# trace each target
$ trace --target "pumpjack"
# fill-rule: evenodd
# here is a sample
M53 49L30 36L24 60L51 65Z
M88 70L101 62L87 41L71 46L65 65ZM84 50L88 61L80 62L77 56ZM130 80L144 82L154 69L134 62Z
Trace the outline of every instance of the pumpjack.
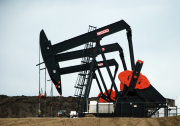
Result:
M40 35L40 46L42 57L44 61L38 65L44 63L48 71L50 77L60 95L62 95L62 86L61 75L77 72L79 72L75 87L76 88L75 95L80 98L83 97L83 102L78 101L77 111L79 112L79 116L82 117L85 115L84 112L86 108L86 100L89 96L92 80L95 79L99 88L100 92L98 96L100 98L100 102L113 102L114 106L114 113L92 113L96 116L103 117L150 117L157 111L161 108L167 108L166 99L150 84L149 80L145 76L141 74L141 69L144 62L140 60L138 60L135 65L134 57L132 41L132 32L130 26L123 20L114 23L97 29L92 26L89 27L94 29L90 30L86 33L70 39L60 42L56 44L52 45L50 40L46 36L44 30L41 30ZM107 36L122 30L126 30L129 48L130 57L131 65L131 71L127 69L124 57L123 49L121 47L118 43L114 43L106 45L101 45L100 43L103 38ZM119 92L114 80L118 70L119 66L115 59L106 60L105 53L109 53L114 51L119 51L120 57L124 71L119 74L118 77L121 81L120 88L121 89ZM60 68L59 62L76 59L78 58L82 58L81 64L79 65ZM105 82L102 74L100 68L104 67L106 68L112 83L110 89L108 89ZM73 48L85 44L85 49L69 52L63 52ZM97 71L99 75L105 91L104 93L98 79L96 71ZM103 60L101 61L96 61L96 56L101 55ZM110 71L110 66L115 66L114 75ZM149 113L148 112L149 109L154 110L153 112ZM95 44L95 46L92 45Z

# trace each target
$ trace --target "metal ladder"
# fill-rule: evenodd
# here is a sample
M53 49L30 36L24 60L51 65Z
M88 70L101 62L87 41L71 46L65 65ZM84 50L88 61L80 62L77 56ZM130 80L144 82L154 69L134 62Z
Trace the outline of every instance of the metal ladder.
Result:
M93 54L93 52L87 51L87 49L92 48L93 48L93 42L88 42L90 43L86 43L84 49L85 56L82 58L81 62L81 66L80 71L78 75L78 77L76 81L75 86L74 86L76 89L74 96L79 97L77 103L77 112L79 112L79 110L81 103L81 97L84 96L85 91L87 83L87 82L89 75L89 70L87 69L83 71L84 70L82 70L85 65L86 68L90 67L89 64L90 63L92 59L91 57ZM89 32L97 29L95 28L97 27L92 26L89 25L88 33Z

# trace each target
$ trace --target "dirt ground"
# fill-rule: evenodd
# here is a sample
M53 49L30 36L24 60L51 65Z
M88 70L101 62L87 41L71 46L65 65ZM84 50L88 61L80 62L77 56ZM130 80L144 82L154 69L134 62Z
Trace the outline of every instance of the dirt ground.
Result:
M180 116L173 116L175 117L170 117L152 118L99 118L93 117L75 118L60 118L56 117L52 118L48 117L44 117L38 118L40 117L20 118L0 118L0 126L180 126Z

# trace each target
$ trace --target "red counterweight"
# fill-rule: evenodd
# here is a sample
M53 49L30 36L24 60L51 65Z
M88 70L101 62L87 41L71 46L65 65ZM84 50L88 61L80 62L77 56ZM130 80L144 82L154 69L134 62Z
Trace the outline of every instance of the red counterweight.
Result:
M112 92L111 89L109 89L108 92L110 95L110 91L111 91L110 100L111 99L115 101L117 101L115 99L115 95L116 93L113 89ZM106 102L110 101L109 100L108 98L107 101L101 98L100 95L101 95L101 91L98 95L99 98L100 96L100 98L99 103ZM107 96L107 93L106 92L102 93Z
M119 79L121 83L120 84L120 90L123 91L123 86L124 84L127 85L128 88L133 74L133 71L126 70L126 71L121 72L118 76ZM140 73L138 80L136 84L135 89L144 89L150 86L150 83L146 76L145 76ZM137 76L134 76L134 78L137 78Z

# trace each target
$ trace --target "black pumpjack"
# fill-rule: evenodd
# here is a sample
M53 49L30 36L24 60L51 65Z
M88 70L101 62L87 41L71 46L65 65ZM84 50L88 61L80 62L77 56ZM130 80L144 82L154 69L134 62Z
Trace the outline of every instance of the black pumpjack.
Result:
M44 61L38 65L45 63L47 69L50 77L60 95L62 95L62 86L61 75L82 71L78 74L78 78L75 87L76 89L75 96L79 97L83 97L82 105L79 100L77 109L80 117L86 115L83 113L86 109L87 104L86 99L89 97L92 81L94 78L97 82L97 84L101 93L100 97L105 100L109 102L113 102L115 107L114 113L92 113L95 115L101 117L149 117L153 115L156 111L163 107L167 109L166 100L151 84L148 88L142 89L135 89L143 63L138 61L135 66L133 49L132 40L132 34L130 26L123 20L117 22L98 29L94 28L93 30L81 35L59 43L52 45L50 41L46 36L43 29L40 33L40 44L42 56ZM129 47L131 66L133 73L129 86L124 84L123 91L119 91L114 81L119 66L115 59L107 60L104 54L115 51L119 51L120 58L125 72L127 69L126 64L124 58L123 50L119 44L115 43L101 46L100 42L104 37L112 34L122 30L126 30ZM109 93L100 69L104 67L106 68L112 83L110 89L114 89L116 93L115 100L111 98L111 91ZM72 66L68 67L60 68L58 61L59 62L71 60L83 57L81 65ZM84 44L86 44L84 49L65 53L62 52ZM107 95L104 95L99 81L97 77L96 71L98 72L104 88ZM113 76L110 70L109 66L115 66L115 71ZM101 55L103 60L101 61L96 61L96 56ZM148 113L149 108L155 110L151 113ZM93 43L96 45L93 48Z

